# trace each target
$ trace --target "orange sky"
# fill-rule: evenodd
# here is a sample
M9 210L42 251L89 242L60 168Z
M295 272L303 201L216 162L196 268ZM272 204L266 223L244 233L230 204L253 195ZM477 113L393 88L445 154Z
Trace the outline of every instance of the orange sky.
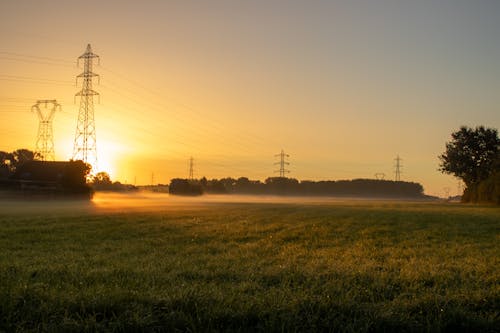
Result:
M172 177L188 177L188 158L194 156L196 177L247 177L261 180L274 175L274 156L283 148L290 156L290 177L313 180L330 179L373 178L375 173L385 172L387 179L394 179L393 159L399 154L403 159L402 180L421 182L428 194L444 195L443 187L450 187L453 195L457 190L457 180L437 172L439 155L451 133L462 125L500 127L500 81L500 25L497 18L500 4L490 1L451 1L409 3L389 1L303 1L274 2L116 1L78 3L70 1L32 1L0 2L0 131L2 135L0 150L10 151L22 147L34 149L38 120L29 110L37 99L58 99L64 111L54 118L55 153L58 160L71 158L78 106L72 99L79 88L73 83L81 70L74 65L89 42L102 63L93 70L101 75L101 84L94 87L101 93L101 103L95 106L99 167L111 173L112 179L148 185L154 172L154 182L167 183Z

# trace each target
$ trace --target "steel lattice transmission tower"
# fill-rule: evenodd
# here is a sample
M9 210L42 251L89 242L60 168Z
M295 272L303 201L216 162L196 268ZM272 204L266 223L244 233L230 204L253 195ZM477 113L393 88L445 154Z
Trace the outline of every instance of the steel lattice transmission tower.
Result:
M286 165L287 165L291 164L285 160L290 157L289 156L289 155L285 153L283 149L282 149L280 153L281 154L276 154L275 157L280 157L280 161L273 164L277 165L279 164L280 165L280 169L275 171L275 172L279 172L281 178L285 178L285 174L290 172L291 171L286 169Z
M190 157L189 162L189 180L193 180L194 178L194 161L193 157Z
M56 111L61 111L61 105L55 100L38 100L36 104L32 106L31 111L37 113L39 119L39 123L38 132L36 143L36 152L40 155L41 159L45 161L49 160L54 161L55 159L54 146L52 122Z
M80 98L80 103L77 123L73 151L73 160L81 160L91 165L94 171L97 170L96 132L94 117L94 96L99 96L99 93L93 90L92 81L94 77L100 78L98 74L93 73L93 61L96 57L99 64L99 56L93 53L90 44L88 44L85 53L78 58L78 65L81 59L84 63L84 69L82 73L77 76L77 83L79 78L83 78L82 88L79 92L75 94L75 99L78 95Z
M395 166L395 181L401 181L401 172L402 166L401 162L402 160L398 154L397 157L394 159L395 163L394 168Z

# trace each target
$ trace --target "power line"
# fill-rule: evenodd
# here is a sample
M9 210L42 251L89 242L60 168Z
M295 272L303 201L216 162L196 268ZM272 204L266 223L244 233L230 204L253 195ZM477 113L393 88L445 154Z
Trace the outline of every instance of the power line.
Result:
M194 178L193 161L193 157L190 157L189 162L189 180L193 180Z
M395 163L395 181L401 181L401 171L402 167L401 162L402 160L398 154L397 157L394 159Z
M275 157L280 157L280 161L273 164L275 164L275 165L279 164L280 165L280 169L275 171L275 172L279 172L281 178L284 178L286 173L290 173L290 170L286 170L285 166L291 164L285 160L290 156L283 151L283 148L280 153L275 155Z
M4 60L20 62L35 64L40 64L54 66L60 66L70 68L74 68L74 66L66 65L55 62L42 61L29 59L16 58L11 56L0 56L0 59Z
M70 81L58 80L42 78L19 76L12 75L0 74L0 79L10 80L10 79L22 81L24 80L29 81L39 81L52 83L55 82L55 83L74 84Z
M93 53L90 44L88 44L85 53L78 58L78 60L83 59L84 63L84 71L76 77L78 78L83 78L82 88L75 96L80 96L80 105L75 136L73 154L73 160L81 160L91 165L96 172L97 168L96 131L94 117L94 104L93 97L100 95L92 88L92 79L99 75L92 72L93 62L95 58L99 59L98 55Z
M55 100L38 100L36 104L32 106L32 112L36 112L38 116L39 120L39 124L36 145L36 151L41 157L43 161L50 160L55 160L54 145L53 134L52 121L57 110L61 110L61 105ZM44 106L43 110L39 107L43 105ZM48 107L49 104L52 107Z
M203 117L204 120L210 124L210 128L212 128L218 131L223 131L227 130L225 127L221 126L219 119L212 119L208 116L206 112L202 112L193 107L182 102L180 102L172 98L166 97L164 93L160 93L152 89L147 87L136 81L132 80L127 76L116 72L106 67L103 67L103 70L107 71L112 74L119 77L123 80L127 81L149 93L150 94L160 98L160 100L164 100L166 98L171 101L175 104L192 113L197 117L195 118ZM246 141L253 141L259 144L266 143L267 141L254 135L243 133L237 133L240 137Z
M188 111L184 113L184 117L180 117L176 112L172 113L172 117L176 117L183 123L176 127L179 129L185 128L190 130L179 130L180 134L176 135L176 142L191 149L199 144L203 144L210 133L227 131L226 127L221 125L219 119L207 119L207 113L195 109L183 103L174 100L174 103ZM158 122L148 124L148 128L139 128L140 124L144 124L142 115L144 113L137 108L132 111L128 103L124 104L120 103L119 109L123 111L128 108L135 115L136 121L132 126L138 127L138 132L155 137L151 130L151 125L160 129L165 129L164 123ZM220 142L224 142L226 147L231 146L242 148L247 147L249 141L260 142L263 139L244 133L239 132L234 134L238 136L237 140L226 141L222 136L210 136L210 139ZM12 52L8 53L4 52L3 55L14 57L21 61L36 63L43 61L49 61L55 64L70 63L74 63L65 60L45 57L30 56ZM151 109L161 112L165 112L165 103L156 104L152 104L148 99L144 99L144 95L140 95L134 90L127 89L127 93L122 96L122 100L126 98L130 100L132 95L138 97L136 103L143 109L145 103L151 105ZM130 82L152 95L165 99L165 94L152 90L141 84L131 80L126 76L120 75L123 80L119 80L120 83ZM222 156L222 163L218 165L220 169L238 170L244 170L230 164L231 157L226 157ZM39 79L31 77L19 77L15 78L11 76L6 79L33 80L51 82L60 82L66 84L71 82L43 79ZM204 122L193 126L193 119L199 119L202 115ZM194 130L200 134L194 137L187 135ZM120 86L113 90L119 93L124 91ZM141 134L136 133L136 136L144 142ZM185 154L180 149L175 155ZM122 116L117 116L115 120L123 120ZM112 82L111 86L117 87ZM29 57L31 60L24 59ZM103 70L111 71L105 68ZM110 117L115 118L112 114Z
M208 126L198 129L206 133L208 129L219 132L223 131L227 131L227 127L223 127L218 119L207 119L207 115L206 112L201 112L183 103L170 99L176 104L196 115L197 120L201 115L204 120L203 124ZM264 139L256 137L254 134L250 135L241 132L233 133L233 138L237 136L240 137L240 145L234 139L229 142L218 136L211 137L214 139L232 145L236 145L241 147L243 142L246 144L251 141L262 143ZM151 94L165 99L165 94L153 90L135 81L131 80L128 76L118 73L113 70L104 67L103 69L116 76L120 77L122 81L127 81L147 92ZM52 62L67 63L74 63L61 59L35 56L13 52L1 52L0 55L2 54L16 57L27 58L38 60L47 60ZM185 126L191 131L193 131L193 122L188 119L184 119L186 115L185 113L183 117L179 117L176 112L171 115L187 124ZM144 103L144 96L135 94L135 88L134 91L130 91L131 94L138 96L141 101L135 101L143 107ZM165 108L155 104L153 108L159 112L165 113ZM126 98L130 99L130 94L129 93L122 95L122 98ZM120 95L123 89L116 90ZM36 78L22 78L22 80L34 79ZM52 81L46 81L40 83L51 82L55 82L56 80ZM67 83L67 81L59 81L63 83ZM46 79L39 79L40 82ZM8 79L13 81L13 78ZM20 59L24 61L26 59Z
M16 59L21 61L38 63L39 62L50 62L55 64L60 63L70 64L74 66L75 66L75 62L64 59L58 58L44 57L33 55L21 53L4 51L0 51L0 58L9 58L6 60L16 60ZM10 58L13 57L15 58Z

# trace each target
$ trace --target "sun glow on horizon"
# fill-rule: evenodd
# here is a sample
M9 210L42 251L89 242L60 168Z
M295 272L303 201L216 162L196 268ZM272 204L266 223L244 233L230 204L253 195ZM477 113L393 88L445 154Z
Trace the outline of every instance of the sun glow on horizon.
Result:
M118 162L121 155L126 151L126 147L124 143L120 143L109 139L104 138L98 142L97 153L97 168L94 164L92 167L91 174L95 174L99 172L105 172L109 174L112 180L116 180L117 172L120 168ZM56 147L56 160L62 160L64 161L71 160L73 155L73 149L72 145L68 144L69 142L73 142L73 138L69 136L59 141L67 143L64 145Z
M275 175L275 155L283 148L290 156L290 176L297 179L328 180L367 178L383 173L393 179L393 160L398 153L403 159L402 180L421 182L428 194L442 193L444 187L457 188L455 179L438 171L438 156L443 150L451 132L461 125L499 127L498 98L498 75L490 68L498 68L500 44L496 43L500 26L497 16L500 2L483 1L481 7L471 3L458 6L451 0L437 3L384 1L363 3L339 1L315 2L293 2L285 7L273 2L250 2L244 5L227 0L208 5L204 2L164 1L129 2L117 11L115 4L106 2L93 16L93 25L75 25L72 19L52 20L52 13L59 12L68 19L76 12L87 10L85 4L56 0L45 2L27 0L28 5L3 0L0 5L3 42L0 57L0 131L2 135L1 151L13 151L20 148L35 150L39 121L30 108L39 99L56 99L63 109L55 114L53 125L54 149L57 161L71 160L80 102L75 96L82 88L82 80L74 80L85 69L75 63L89 42L102 61L91 69L101 78L93 80L92 89L101 95L94 102L97 166L91 173L108 172L112 180L134 184L168 183L172 178L189 176L189 157L194 157L194 177L220 178L241 176L261 180ZM131 18L139 23L130 25Z

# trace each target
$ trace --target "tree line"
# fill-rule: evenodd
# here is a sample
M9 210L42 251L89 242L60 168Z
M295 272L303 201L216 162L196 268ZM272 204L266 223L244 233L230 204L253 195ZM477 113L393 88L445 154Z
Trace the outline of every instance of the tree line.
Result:
M422 185L417 183L385 180L363 179L332 181L300 181L294 178L274 177L267 178L264 182L257 180L251 180L245 177L206 180L206 178L192 180L177 178L171 180L168 191L173 194L196 195L204 193L225 194L304 195L313 195L383 197L407 197L418 198L425 197ZM452 133L450 141L446 143L446 151L439 156L439 170L444 173L450 174L462 180L466 186L462 198L462 202L488 202L500 204L500 140L497 130L480 126L473 128L462 126L459 130ZM7 179L13 176L17 169L29 162L41 159L38 154L27 149L18 149L12 152L0 151L0 179ZM137 190L134 186L113 182L106 172L95 174L89 182L97 190ZM90 166L80 161L74 161L69 169L65 172L80 183L85 184L85 180L89 181Z
M37 153L27 149L18 149L12 152L0 151L0 190L12 197L22 194L28 198L36 196L47 197L81 198L90 199L93 193L92 189L87 183L87 178L91 170L91 166L83 161L41 161L41 156Z
M204 193L215 194L241 194L264 195L285 195L308 196L328 196L398 198L402 197L413 198L425 198L423 185L417 183L411 182L367 179L316 181L305 180L301 181L293 178L277 177L271 177L262 182L258 180L251 180L246 177L214 179L209 180L205 178L193 180L176 178L171 180L169 187L170 194L189 195L200 195Z

